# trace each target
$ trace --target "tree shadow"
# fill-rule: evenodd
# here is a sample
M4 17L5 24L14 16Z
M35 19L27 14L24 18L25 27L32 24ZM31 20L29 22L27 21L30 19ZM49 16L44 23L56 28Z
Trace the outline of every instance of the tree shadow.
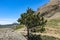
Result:
M36 35L30 34L29 39L30 40L42 40L41 35Z

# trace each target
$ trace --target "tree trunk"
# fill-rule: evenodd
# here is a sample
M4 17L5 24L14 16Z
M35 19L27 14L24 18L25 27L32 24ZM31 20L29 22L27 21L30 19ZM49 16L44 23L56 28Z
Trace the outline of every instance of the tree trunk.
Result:
M29 40L29 27L27 27L27 40Z

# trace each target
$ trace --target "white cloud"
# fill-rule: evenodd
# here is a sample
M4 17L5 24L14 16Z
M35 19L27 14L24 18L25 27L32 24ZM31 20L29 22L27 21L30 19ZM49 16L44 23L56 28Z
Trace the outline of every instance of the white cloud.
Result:
M4 25L5 24L11 24L18 21L16 20L18 19L12 19L6 18L2 19L4 18L0 18L0 24Z

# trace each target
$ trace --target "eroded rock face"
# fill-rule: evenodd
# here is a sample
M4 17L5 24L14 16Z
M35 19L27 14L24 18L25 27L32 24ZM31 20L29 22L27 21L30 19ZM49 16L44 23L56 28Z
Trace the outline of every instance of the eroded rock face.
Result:
M51 5L54 4L52 5L57 4L60 2L60 0L50 0L50 3Z
M60 12L60 0L49 0L49 2L41 7L39 9L36 13L39 13L40 11L40 16L45 16L43 17L49 18L53 16L55 14L57 13L55 12Z
M0 40L26 40L26 39L22 34L18 33L11 29L7 28L4 29L3 27L1 30L0 28Z

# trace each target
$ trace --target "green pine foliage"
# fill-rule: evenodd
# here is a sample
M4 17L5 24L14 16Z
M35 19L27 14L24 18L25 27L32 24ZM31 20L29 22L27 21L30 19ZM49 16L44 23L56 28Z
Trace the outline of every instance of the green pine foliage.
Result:
M44 17L40 17L40 15L39 14L41 13L36 14L36 16L34 12L36 12L31 9L28 9L26 13L21 14L21 18L18 19L18 22L21 24L23 24L29 28L32 28L38 26L44 26L41 28L43 28L47 21L48 20L44 20Z
M43 29L47 21L47 20L44 19L44 17L41 17L40 14L41 13L35 14L35 10L34 12L31 8L28 8L28 9L25 13L21 14L21 16L18 20L19 23L25 25L27 28L27 32L28 40L29 40L29 32L30 30L29 29L39 26L41 27L41 30L39 31L43 32L45 30Z

